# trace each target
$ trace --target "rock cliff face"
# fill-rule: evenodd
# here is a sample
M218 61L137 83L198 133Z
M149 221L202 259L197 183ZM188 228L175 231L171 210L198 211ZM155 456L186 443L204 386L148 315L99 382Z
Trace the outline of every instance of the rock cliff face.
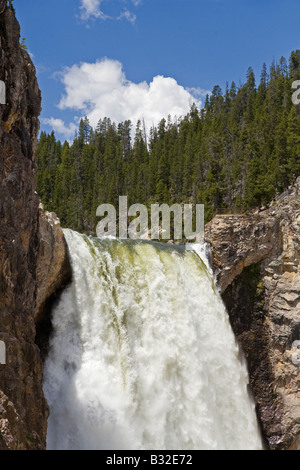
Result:
M257 405L257 413L267 445L270 449L300 449L300 356L298 348L300 342L300 177L296 185L275 201L268 210L245 216L217 216L206 226L206 238L211 248L212 261L220 289L228 309L232 326L247 359L251 386Z
M56 222L52 225L48 223L50 215L39 213L39 199L35 191L34 172L35 168L34 153L39 125L40 104L41 100L34 67L28 54L19 44L20 30L12 8L6 7L7 1L0 0L0 79L6 85L6 104L0 104L0 312L0 340L5 342L7 350L6 365L0 365L0 449L45 449L48 409L42 390L43 365L39 348L36 343L36 322L41 320L47 297L53 293L66 274L62 260L66 252L65 244ZM59 246L59 254L50 253ZM55 266L50 269L52 261Z

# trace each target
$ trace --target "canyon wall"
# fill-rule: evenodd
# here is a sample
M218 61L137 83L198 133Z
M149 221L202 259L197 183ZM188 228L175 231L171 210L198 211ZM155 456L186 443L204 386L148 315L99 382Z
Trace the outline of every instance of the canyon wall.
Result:
M267 447L271 449L300 449L300 353L299 348L300 342L300 177L297 183L272 203L268 209L245 215L217 215L206 227L206 239L210 246L212 261L218 284L229 313L232 326L247 361L251 386L257 406L257 412Z
M39 127L38 117L41 109L41 97L36 78L36 72L28 53L19 43L20 29L12 7L7 7L7 1L0 0L0 79L6 90L6 103L0 104L0 303L0 340L6 344L6 364L0 365L0 449L45 449L48 407L43 395L42 386L43 365L37 335L38 326L43 323L43 311L48 299L69 276L66 254L66 247L59 224L54 215L45 213L39 207L40 202L35 190L35 165L34 154Z

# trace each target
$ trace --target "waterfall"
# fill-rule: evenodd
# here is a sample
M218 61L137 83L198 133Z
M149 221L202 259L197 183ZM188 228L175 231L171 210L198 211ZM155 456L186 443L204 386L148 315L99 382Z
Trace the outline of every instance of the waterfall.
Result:
M255 414L254 405L247 392L248 377L246 368L240 358L239 352L222 299L215 287L213 275L199 249L142 241L93 238L65 229L73 271L73 281L62 295L53 312L53 331L44 376L44 390L50 409L47 443L48 449L162 450L249 449L261 449L262 445Z

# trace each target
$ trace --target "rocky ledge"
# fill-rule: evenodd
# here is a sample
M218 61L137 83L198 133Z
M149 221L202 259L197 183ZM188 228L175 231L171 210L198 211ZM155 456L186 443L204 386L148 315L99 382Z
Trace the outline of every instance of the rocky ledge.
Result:
M297 348L300 343L300 177L297 183L272 203L268 209L245 215L228 215L216 216L206 227L206 240L209 244L214 269L219 287L228 310L232 326L247 360L251 387L257 406L257 412L267 449L300 449L300 352Z

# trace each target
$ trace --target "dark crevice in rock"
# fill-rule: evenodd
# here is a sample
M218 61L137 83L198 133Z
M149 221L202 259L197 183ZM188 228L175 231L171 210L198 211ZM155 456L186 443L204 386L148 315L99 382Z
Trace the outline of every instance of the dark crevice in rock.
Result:
M51 336L53 331L52 318L52 313L55 308L58 304L61 296L63 292L68 286L71 282L71 277L61 286L62 287L58 290L47 299L43 308L43 314L40 319L36 325L36 333L35 342L39 348L41 354L41 358L44 364L49 352L49 347Z

